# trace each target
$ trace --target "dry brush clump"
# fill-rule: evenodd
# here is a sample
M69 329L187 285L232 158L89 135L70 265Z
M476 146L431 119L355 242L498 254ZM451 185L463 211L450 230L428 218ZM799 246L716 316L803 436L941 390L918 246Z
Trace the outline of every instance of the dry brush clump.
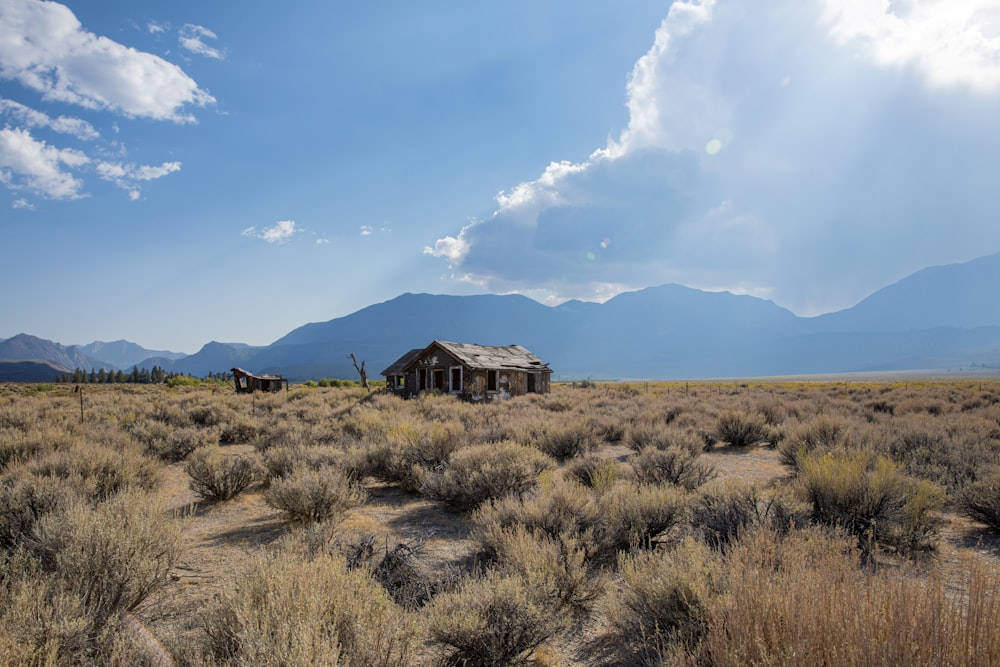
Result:
M536 650L567 626L568 617L544 589L540 589L524 576L504 574L491 569L481 578L468 580L458 590L438 595L428 610L428 632L432 641L440 647L442 664L469 667L498 667L528 663Z
M821 664L882 665L950 665L995 664L1000 657L1000 627L994 622L1000 612L1000 571L972 560L961 561L956 580L933 568L929 573L908 568L886 568L876 572L858 567L858 554L850 540L817 530L793 531L784 537L769 531L759 531L738 540L723 562L724 594L711 597L706 607L707 627L700 643L689 652L687 663L732 666L751 664L814 665Z
M730 409L723 412L718 417L715 434L718 440L732 447L748 447L764 443L772 443L774 439L772 431L765 416L757 412Z
M254 665L284 667L343 664L362 667L405 667L411 664L416 646L416 627L406 611L394 604L364 569L349 570L343 557L322 553L311 558L292 545L278 551L257 556L247 570L222 591L200 617L206 639L204 649L206 663L220 665Z
M719 577L717 560L704 545L693 540L686 540L670 551L646 552L620 555L618 566L622 583L610 593L603 606L609 627L604 641L618 657L619 664L646 665L652 666L666 664L688 652L692 652L707 632L708 622L708 607Z
M699 460L699 451L694 451L690 448L673 445L665 449L661 449L650 447L643 450L633 457L630 462L636 479L641 483L656 484L673 484L692 491L717 476L716 471L712 465Z
M804 497L811 506L813 519L821 523L838 527L857 537L862 548L869 549L879 544L892 546L908 552L927 550L933 546L937 531L937 512L943 504L944 495L941 489L927 480L915 480L901 473L896 464L886 457L867 450L852 450L841 453L810 454L802 459L798 481Z
M965 515L988 526L995 532L1000 533L1000 470L992 475L968 485L959 492L957 502L959 510Z
M0 559L0 576L5 592L0 598L0 654L6 664L136 664L142 656L141 648L135 645L123 620L169 584L171 572L180 555L180 532L177 525L151 496L136 492L121 494L95 506L78 501L42 516L19 547Z
M348 510L364 503L368 494L362 486L351 480L341 471L331 467L324 467L316 469L301 466L284 477L273 480L264 493L265 502L272 507L281 510L293 521L302 523L319 522L333 520L339 517Z
M538 484L540 472L553 468L553 460L534 448L512 442L472 445L461 448L452 453L440 471L429 471L424 477L420 492L430 498L444 501L457 507L473 509L487 500L523 494Z
M245 454L227 455L218 448L203 448L190 455L184 468L190 479L190 489L206 500L221 501L229 500L263 479L264 470L256 455Z

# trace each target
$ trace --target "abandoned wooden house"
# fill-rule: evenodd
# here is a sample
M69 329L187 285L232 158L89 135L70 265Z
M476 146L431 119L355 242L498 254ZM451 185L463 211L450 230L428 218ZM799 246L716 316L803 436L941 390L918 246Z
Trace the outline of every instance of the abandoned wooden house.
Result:
M440 341L435 340L425 348L410 350L382 372L386 379L387 391L406 397L414 396L423 391L436 390L457 395L473 400L503 398L531 393L549 393L552 372L548 365L525 348L519 345L491 346Z
M240 368L231 368L236 389L236 393L254 393L255 391L266 392L278 392L283 386L287 391L288 387L288 380L279 375L266 374L256 375L252 374L247 371Z

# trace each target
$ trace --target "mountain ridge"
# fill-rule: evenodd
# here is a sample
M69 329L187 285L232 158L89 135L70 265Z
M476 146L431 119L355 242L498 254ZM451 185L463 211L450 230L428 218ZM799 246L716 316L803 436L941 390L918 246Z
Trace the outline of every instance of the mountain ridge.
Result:
M349 354L368 362L368 373L373 377L404 353L438 339L491 345L522 344L552 365L556 378L651 379L764 376L1000 365L1000 296L991 287L1000 283L999 253L966 262L925 268L879 290L851 308L810 318L801 317L768 300L725 292L709 292L671 283L623 293L603 303L571 301L548 307L521 295L437 295L409 292L332 320L302 324L265 347L211 341L194 354L178 358L151 356L137 365L202 376L240 366L255 372L278 372L295 381L323 377L355 377ZM0 353L9 341L0 341Z

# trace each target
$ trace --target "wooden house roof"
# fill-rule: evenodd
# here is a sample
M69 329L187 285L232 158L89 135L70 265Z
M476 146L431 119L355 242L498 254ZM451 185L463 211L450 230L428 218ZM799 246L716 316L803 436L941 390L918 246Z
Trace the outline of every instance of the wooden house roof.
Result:
M519 345L493 346L451 342L437 340L420 352L419 356L437 346L461 363L471 369L498 370L508 369L521 370L550 371L547 364L525 348Z
M531 370L548 370L547 365L539 358L525 348L519 345L497 346L490 346L442 341L433 341L439 346L466 366L475 369L489 369L493 370L508 369Z
M380 373L386 377L393 375L400 375L404 373L407 367L421 355L425 348L417 348L409 351Z

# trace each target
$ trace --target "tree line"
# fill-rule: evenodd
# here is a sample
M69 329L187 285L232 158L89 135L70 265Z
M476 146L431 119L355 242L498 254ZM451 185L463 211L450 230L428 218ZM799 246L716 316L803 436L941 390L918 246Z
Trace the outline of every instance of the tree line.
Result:
M64 383L85 384L161 384L185 374L167 371L161 367L154 365L151 369L135 367L129 372L121 370L92 369L88 371L77 367L72 373L63 373L57 376L56 381ZM218 378L213 373L209 373L208 379L226 379L223 374L218 374Z

